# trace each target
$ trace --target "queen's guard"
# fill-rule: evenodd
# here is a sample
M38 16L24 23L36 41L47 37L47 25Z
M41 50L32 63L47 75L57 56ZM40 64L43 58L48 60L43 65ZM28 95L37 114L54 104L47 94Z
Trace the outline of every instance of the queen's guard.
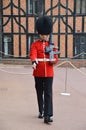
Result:
M45 123L49 124L49 123L53 122L53 103L52 90L53 80L54 72L53 67L55 63L56 65L58 61L58 57L56 53L51 53L53 54L53 58L50 58L51 51L55 52L56 50L53 46L51 47L49 42L50 34L52 33L53 23L51 18L47 16L42 16L38 18L36 22L36 29L39 35L40 39L37 40L31 44L30 53L30 58L32 63L33 73L35 84L36 91L37 95L38 106L39 112L38 118L43 118ZM46 48L48 50L50 51L46 51Z

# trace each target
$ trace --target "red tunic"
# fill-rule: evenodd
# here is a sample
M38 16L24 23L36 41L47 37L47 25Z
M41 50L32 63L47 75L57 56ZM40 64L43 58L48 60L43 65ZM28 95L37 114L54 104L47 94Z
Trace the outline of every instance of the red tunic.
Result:
M45 46L49 46L49 42L43 42L39 40L37 41L36 41L31 44L30 53L30 57L31 61L35 61L36 59L40 58L44 59L42 58L49 58L49 54L45 54L44 50L45 51L44 47L45 49ZM43 61L38 61L38 62L37 66L35 70L33 70L33 76L40 77L50 77L54 76L53 64L51 63L49 62L51 61L45 61L47 62ZM55 64L56 63L58 62L58 57L55 53L54 58L56 58Z

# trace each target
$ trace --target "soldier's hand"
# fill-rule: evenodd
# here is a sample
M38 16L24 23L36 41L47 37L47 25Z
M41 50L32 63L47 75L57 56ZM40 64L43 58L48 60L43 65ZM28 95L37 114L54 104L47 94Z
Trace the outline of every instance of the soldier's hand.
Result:
M35 63L33 63L32 66L32 67L35 71L37 64Z
M33 61L32 62L32 68L35 70L38 63L38 62L39 61L35 60Z

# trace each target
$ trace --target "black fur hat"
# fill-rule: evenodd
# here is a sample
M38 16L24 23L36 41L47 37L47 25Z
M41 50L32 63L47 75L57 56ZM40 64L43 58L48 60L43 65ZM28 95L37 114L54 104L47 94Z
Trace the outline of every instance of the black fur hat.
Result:
M46 35L50 34L52 31L52 29L53 23L51 18L47 16L42 16L38 18L36 22L36 30L37 30L39 34Z

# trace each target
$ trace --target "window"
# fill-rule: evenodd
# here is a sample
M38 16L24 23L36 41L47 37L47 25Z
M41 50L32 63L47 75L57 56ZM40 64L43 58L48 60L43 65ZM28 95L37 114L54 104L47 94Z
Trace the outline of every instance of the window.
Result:
M4 36L3 43L3 53L4 57L13 57L13 48L12 37L10 36Z
M75 38L75 43L74 54L76 57L77 58L86 59L86 35L76 35Z
M86 14L86 0L76 0L76 13L79 14Z
M28 0L28 14L43 14L43 0Z
M39 36L37 35L29 35L28 38L28 54L30 51L30 47L32 43L33 42L38 39L39 39Z

